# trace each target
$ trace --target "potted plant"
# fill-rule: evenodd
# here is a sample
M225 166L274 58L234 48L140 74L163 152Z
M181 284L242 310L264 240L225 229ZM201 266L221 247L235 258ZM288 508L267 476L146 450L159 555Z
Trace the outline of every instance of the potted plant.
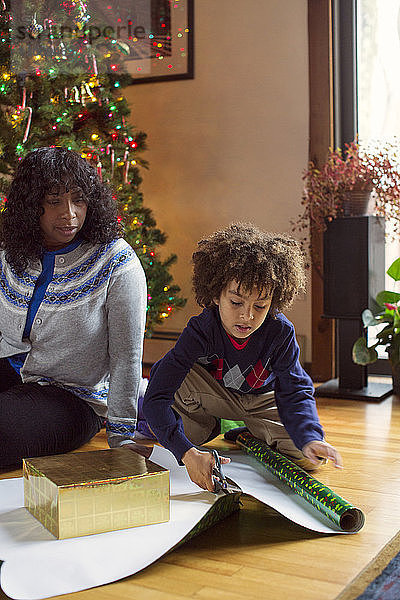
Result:
M400 293L393 291L384 290L379 292L375 300L377 307L377 311L374 315L371 310L367 309L363 311L362 316L363 323L366 330L372 326L382 325L383 327L375 334L376 342L368 347L365 337L361 337L354 343L352 353L353 360L356 364L363 365L373 364L379 358L376 349L379 346L384 346L391 364L393 379L393 387L395 395L400 393ZM387 273L395 282L400 281L400 258L397 258L388 269Z
M313 258L312 248L309 239L309 230L324 231L326 227L326 222L341 216L352 216L372 213L385 217L393 222L393 235L400 234L400 169L393 144L386 144L375 150L363 150L357 140L346 145L345 153L339 148L329 151L326 161L319 169L313 161L309 163L308 168L303 175L305 186L302 199L303 213L292 224L292 231L307 232L302 241L303 247L309 249Z

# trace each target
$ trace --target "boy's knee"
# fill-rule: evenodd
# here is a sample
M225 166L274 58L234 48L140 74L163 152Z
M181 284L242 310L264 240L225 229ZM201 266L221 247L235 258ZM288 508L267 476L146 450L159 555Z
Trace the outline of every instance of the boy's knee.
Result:
M221 432L221 421L218 417L213 417L214 424L208 423L208 427L205 423L200 424L192 421L192 422L184 418L183 420L184 430L185 434L192 443L196 445L202 445L216 438Z
M216 422L214 427L207 439L202 443L206 443L214 439L219 435L221 434L221 419L217 418L215 418L215 420Z

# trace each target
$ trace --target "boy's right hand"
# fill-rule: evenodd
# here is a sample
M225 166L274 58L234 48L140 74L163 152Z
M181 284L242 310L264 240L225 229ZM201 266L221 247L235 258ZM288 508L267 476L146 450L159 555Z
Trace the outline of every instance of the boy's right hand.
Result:
M206 451L200 451L193 447L183 454L182 461L186 467L190 479L201 488L213 492L214 490L214 483L212 473L215 464L214 459L211 453ZM220 457L221 464L225 464L230 462L230 459L225 457Z

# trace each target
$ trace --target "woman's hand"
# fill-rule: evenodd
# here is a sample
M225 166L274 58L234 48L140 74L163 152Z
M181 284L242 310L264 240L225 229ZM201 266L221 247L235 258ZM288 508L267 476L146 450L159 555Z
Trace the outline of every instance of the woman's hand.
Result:
M343 468L343 464L341 456L339 452L332 446L328 443L324 441L311 441L304 446L302 450L303 454L314 464L317 466L321 464L321 459L325 462L331 459L336 468Z
M186 467L190 479L201 488L210 491L214 491L214 483L212 473L215 463L214 459L211 453L206 451L200 451L193 447L183 454L182 461ZM230 459L225 457L220 457L221 464L225 464L230 462Z

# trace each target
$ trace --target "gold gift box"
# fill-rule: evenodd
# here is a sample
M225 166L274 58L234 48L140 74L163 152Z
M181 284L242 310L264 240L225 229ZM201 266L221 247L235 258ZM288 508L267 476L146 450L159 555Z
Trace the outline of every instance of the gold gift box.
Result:
M73 453L23 460L24 490L24 505L54 536L60 539L100 533L109 531L169 521L169 471L125 447L106 450Z

